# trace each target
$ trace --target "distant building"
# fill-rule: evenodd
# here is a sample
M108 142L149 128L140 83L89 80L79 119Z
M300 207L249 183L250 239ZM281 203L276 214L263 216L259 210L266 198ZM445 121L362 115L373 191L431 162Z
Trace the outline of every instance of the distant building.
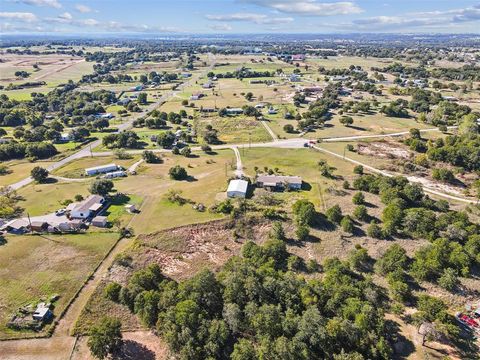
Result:
M136 208L134 204L129 204L125 205L125 210L130 213L134 213L136 212Z
M109 172L104 175L103 174L103 178L109 179L121 177L126 177L127 175L127 173L123 170L116 170L118 171Z
M213 84L211 81L209 81L205 83L201 86L205 89L208 89L213 88L214 85Z
M276 109L272 107L271 106L268 110L268 114L271 115L273 115L278 113L277 109Z
M96 214L104 205L105 200L102 196L98 195L91 195L83 201L77 203L73 203L68 206L67 209L72 219L86 219Z
M85 169L85 172L87 176L89 176L106 173L118 170L118 166L115 164L107 164L109 165L104 165L88 168Z
M182 77L185 78L189 78L193 75L190 73L182 73Z
M295 54L297 55L292 55L291 60L294 61L304 61L306 58L307 57L303 54Z
M63 142L67 142L71 141L73 137L72 136L70 133L62 133L60 136L59 141Z
M247 193L248 186L248 182L244 180L236 179L235 180L231 180L228 186L227 192L227 196L230 198L245 198Z
M216 110L218 109L207 107L202 107L201 109L200 107L200 112L206 113L210 113L218 111Z
M241 108L226 108L226 113L229 115L240 115L244 113L244 110Z
M298 176L290 176L268 175L259 175L256 180L256 185L259 187L268 188L272 190L282 190L286 189L291 190L297 190L301 189L302 185L302 178Z
M204 95L203 93L194 93L196 94L192 94L192 97L191 95L190 100L197 100L201 99Z
M300 75L296 74L291 74L289 77L289 81L293 82L297 82L301 81L301 79Z

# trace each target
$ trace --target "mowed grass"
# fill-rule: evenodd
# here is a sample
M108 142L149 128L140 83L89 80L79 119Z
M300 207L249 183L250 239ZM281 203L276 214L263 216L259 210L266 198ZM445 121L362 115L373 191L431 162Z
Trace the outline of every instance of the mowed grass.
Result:
M42 215L53 212L58 209L64 207L62 203L66 200L74 200L74 196L79 194L85 197L89 195L88 188L92 181L78 182L58 182L43 184L30 184L18 190L17 193L24 199L17 204L21 207L31 216L35 216Z
M6 166L10 173L0 176L0 186L4 186L13 184L30 176L30 172L35 166L46 167L53 162L45 161L30 162L26 160L15 160L7 162L3 163L2 165Z
M192 204L179 205L170 203L166 197L169 190L176 190L181 192L181 196L197 203L201 203L208 207L226 198L226 191L229 177L233 176L233 167L235 163L235 157L232 150L222 150L213 155L204 154L199 152L190 158L168 154L163 155L163 164L142 164L138 171L138 175L125 178L115 182L116 189L133 197L143 199L140 211L130 223L136 234L153 232L159 230L177 226L208 221L222 216L208 211L202 212L193 209ZM185 168L191 177L189 181L177 181L169 179L168 170L175 165L179 165Z
M61 297L55 304L54 315L58 316L95 267L115 242L118 237L118 233L99 233L89 232L85 234L69 235L50 235L46 236L34 235L6 236L7 243L0 247L0 339L32 335L37 333L7 329L6 325L10 318L19 307L43 299L48 299L53 295L57 294Z

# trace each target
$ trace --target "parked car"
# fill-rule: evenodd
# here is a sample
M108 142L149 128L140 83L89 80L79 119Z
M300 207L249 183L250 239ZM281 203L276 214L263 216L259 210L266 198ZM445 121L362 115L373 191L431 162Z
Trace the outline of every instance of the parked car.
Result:
M66 213L66 209L63 208L58 210L55 212L55 215L60 216L64 215Z

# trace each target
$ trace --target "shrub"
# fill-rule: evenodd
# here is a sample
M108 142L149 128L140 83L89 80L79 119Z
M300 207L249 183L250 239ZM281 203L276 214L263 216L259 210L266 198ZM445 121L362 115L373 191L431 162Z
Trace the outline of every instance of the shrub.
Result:
M187 172L184 168L179 165L177 165L169 169L169 175L171 179L176 180L183 180L187 178L188 176Z
M334 223L340 223L341 219L342 221L343 214L342 216L342 211L339 205L337 204L327 210L325 214L328 220Z
M354 226L352 221L350 217L348 216L344 216L341 221L340 224L342 228L343 231L349 233L353 233L354 229Z
M369 217L367 209L365 205L359 205L354 209L353 216L357 219L361 221L366 221Z
M353 196L352 200L353 204L357 205L361 205L364 204L365 200L364 194L362 192L358 192Z
M104 290L104 296L108 299L114 302L118 302L119 300L119 296L121 289L121 285L115 282L108 283Z

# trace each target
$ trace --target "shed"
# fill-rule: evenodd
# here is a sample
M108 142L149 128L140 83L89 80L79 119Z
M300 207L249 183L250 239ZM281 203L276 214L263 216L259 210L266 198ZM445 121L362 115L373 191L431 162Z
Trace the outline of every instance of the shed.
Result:
M91 224L92 226L99 227L106 227L107 223L107 217L105 216L96 216L96 217L92 219Z
M236 179L235 180L231 180L228 186L227 192L227 196L231 198L245 198L246 196L247 191L248 187L248 182L244 180Z
M46 232L48 229L49 224L47 222L41 221L32 221L30 225L30 230L36 232Z
M39 303L36 309L32 315L33 319L37 321L43 322L46 321L52 317L53 315L48 305L44 303Z
M130 213L135 213L137 209L136 208L134 204L128 204L126 205L125 206L125 210L129 212Z
M276 189L281 190L285 189L293 190L297 190L301 189L302 185L302 178L298 176L290 176L268 175L259 175L256 180L256 185L260 187Z

